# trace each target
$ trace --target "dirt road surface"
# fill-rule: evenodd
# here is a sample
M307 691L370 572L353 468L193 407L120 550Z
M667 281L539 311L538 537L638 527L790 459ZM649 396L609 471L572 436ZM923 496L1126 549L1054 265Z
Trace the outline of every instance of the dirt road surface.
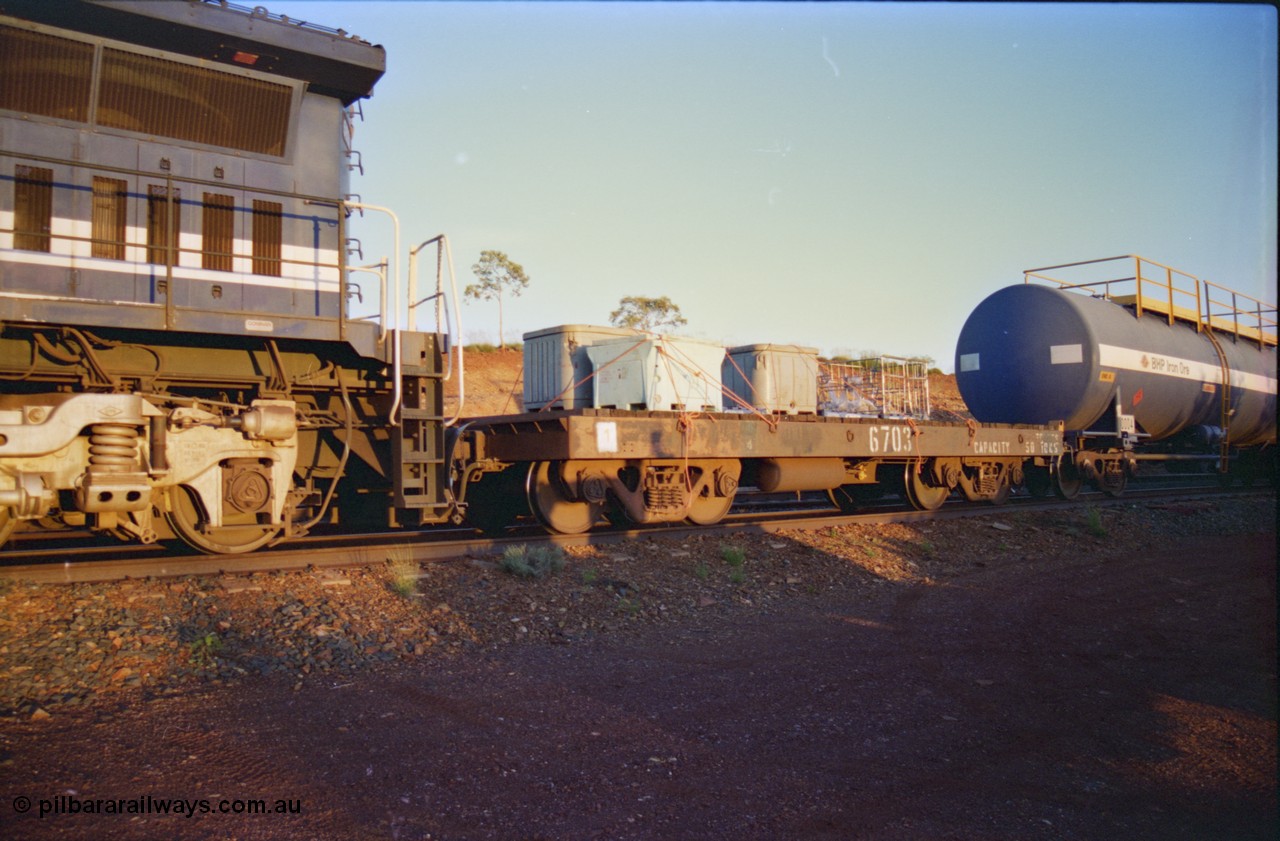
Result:
M0 835L6 838L371 839L1256 839L1276 837L1276 549L1274 532L1156 541L1144 553L955 559L946 575L719 610L619 633L488 647L455 658L402 661L349 676L313 679L297 690L292 677L265 676L150 698L123 696L119 702L0 721ZM195 815L155 814L166 798L189 800ZM236 814L260 799L269 814Z

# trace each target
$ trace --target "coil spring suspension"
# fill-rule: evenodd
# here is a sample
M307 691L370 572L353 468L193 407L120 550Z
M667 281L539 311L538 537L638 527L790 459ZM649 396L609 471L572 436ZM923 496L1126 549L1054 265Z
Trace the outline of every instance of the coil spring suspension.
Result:
M127 424L111 423L101 423L90 426L89 447L89 462L90 470L97 474L131 473L137 470L139 433L138 428Z

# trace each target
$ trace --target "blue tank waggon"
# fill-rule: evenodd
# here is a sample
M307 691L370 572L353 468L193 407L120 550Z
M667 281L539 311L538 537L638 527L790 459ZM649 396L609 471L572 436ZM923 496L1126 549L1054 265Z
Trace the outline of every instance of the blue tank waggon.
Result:
M956 379L967 406L978 421L996 423L1063 422L1069 444L1087 455L1078 461L1086 471L1096 467L1088 453L1099 450L1134 452L1143 457L1214 455L1224 468L1232 450L1276 443L1276 308L1268 304L1142 257L1126 256L1029 270L1024 283L996 291L978 305L963 326L956 349ZM1137 458L1120 461L1133 466Z

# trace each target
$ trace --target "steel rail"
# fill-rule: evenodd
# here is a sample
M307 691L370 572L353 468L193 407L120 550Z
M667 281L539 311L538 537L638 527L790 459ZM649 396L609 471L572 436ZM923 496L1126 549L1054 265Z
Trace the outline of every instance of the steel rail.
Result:
M938 520L1074 509L1086 504L1101 507L1165 500L1184 501L1270 494L1271 488L1250 489L1202 487L1140 490L1115 498L1091 492L1069 502L1052 498L1015 497L999 507L986 503L954 502L936 511L922 511L896 506L854 514L810 510L783 516L776 514L732 514L717 526L667 525L594 531L576 535L552 535L519 525L501 537L481 537L468 530L369 534L305 538L275 549L240 555L178 555L161 548L139 557L137 546L126 547L131 556L119 557L121 547L111 547L116 555L96 560L89 549L7 552L0 554L0 581L71 584L196 575L235 575L303 569L372 567L384 563L392 555L421 563L454 561L500 554L505 548L522 544L545 544L565 547L600 546L661 537L682 538L701 536L763 535L795 530L816 530L855 524L921 523Z

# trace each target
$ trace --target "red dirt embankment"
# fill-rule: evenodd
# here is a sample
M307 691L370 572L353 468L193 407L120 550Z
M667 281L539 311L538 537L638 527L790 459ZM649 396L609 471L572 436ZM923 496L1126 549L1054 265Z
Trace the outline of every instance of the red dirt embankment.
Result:
M523 352L513 349L489 351L468 350L464 355L466 399L462 414L470 417L517 413L522 410L523 368ZM942 421L962 420L970 417L957 388L954 375L930 375L930 395L934 419ZM453 380L446 391L447 407L451 415L457 408L457 382Z

